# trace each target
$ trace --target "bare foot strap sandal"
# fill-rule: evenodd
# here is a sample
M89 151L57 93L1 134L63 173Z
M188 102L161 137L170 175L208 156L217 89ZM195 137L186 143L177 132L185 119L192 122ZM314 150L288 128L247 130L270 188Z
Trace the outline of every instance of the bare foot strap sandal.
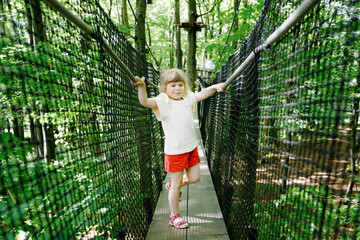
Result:
M169 218L169 224L175 227L175 228L184 229L189 227L187 221L183 220L181 216L179 215L181 214L177 214L173 216L170 215Z

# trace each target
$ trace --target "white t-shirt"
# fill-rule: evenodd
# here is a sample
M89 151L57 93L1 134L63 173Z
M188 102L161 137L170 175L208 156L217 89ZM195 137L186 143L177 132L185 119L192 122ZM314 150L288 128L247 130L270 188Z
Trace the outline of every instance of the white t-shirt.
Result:
M155 98L160 114L157 119L162 122L162 125L165 136L165 143L164 152L169 155L173 155L185 153L192 151L197 145L197 141L194 124L193 113L196 109L197 103L194 92L188 91L185 97L181 100L174 100L168 97L167 93L161 93Z

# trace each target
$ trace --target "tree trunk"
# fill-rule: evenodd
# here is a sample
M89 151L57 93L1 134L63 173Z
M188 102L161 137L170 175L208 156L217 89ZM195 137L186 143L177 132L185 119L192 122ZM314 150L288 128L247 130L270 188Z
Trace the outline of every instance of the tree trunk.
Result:
M31 12L32 12L33 26L35 38L35 44L37 44L46 40L46 37L44 29L44 25L42 19L42 12L40 6L40 0L30 0Z
M30 147L33 147L36 151L36 134L35 130L36 128L34 120L31 115L31 111L32 110L28 109L28 115L30 126L30 143L29 141Z
M151 33L150 28L148 23L146 23L147 27L148 35L148 42L149 46L152 46Z
M31 13L30 3L29 0L24 0L26 11L26 15L28 23L28 27L29 41L30 45L34 45L34 40L33 27L33 23Z
M174 43L173 45L174 41L174 33L173 29L172 25L173 27L172 17L170 17L169 22L169 38L170 40L169 45L170 53L169 51L170 64L170 68L174 68Z
M18 138L22 141L24 140L24 126L23 121L22 110L19 104L15 104L17 105L12 105L11 108L12 111L15 115L13 121L13 128L14 136Z
M285 194L287 189L287 181L289 173L289 168L284 167L282 170L282 186L280 190L281 194ZM298 25L297 28L293 28L295 40L299 37L300 31L300 25ZM286 134L287 136L286 140L290 143L291 141L292 143L293 136L295 137L296 135L290 131ZM294 93L290 93L286 99L286 101L289 105L294 98ZM299 46L299 42L294 42L292 46L292 50L294 53ZM287 83L287 88L289 89L293 89L294 85L294 81L291 81ZM292 149L292 145L287 143L286 148L286 153L290 153ZM285 165L289 167L290 155L287 155L285 159ZM291 116L294 115L294 110L289 109L288 111L287 109L287 116ZM291 71L290 76L292 77L289 79L294 79L295 71Z
M96 156L100 156L101 154L101 148L100 141L101 137L99 131L100 131L100 127L96 111L91 111L90 109L90 112L82 114L81 122L86 123L88 123L86 127L85 127L90 136L88 136L83 140L86 140L91 147L92 154ZM85 80L86 92L89 94L94 94L94 87L95 85L92 78L87 76L85 76Z
M37 151L43 151L42 155L46 161L52 161L56 160L56 148L55 141L54 126L52 122L48 122L41 125L41 130L36 127L36 137L38 145ZM44 42L46 39L45 27L42 18L42 11L40 5L40 0L30 0L31 11L32 15L33 23L32 21L34 32L35 40L35 44L39 44L40 42ZM43 104L40 109L40 115L44 115L46 113L50 111L47 105ZM38 119L35 124L40 127L40 123ZM51 97L49 92L48 98L52 98ZM41 155L40 153L37 155Z
M127 0L122 0L121 9L121 15L122 25L123 25L128 29L130 28L129 23L128 17L127 6Z
M24 140L24 129L22 113L21 108L19 104L11 104L11 110L14 114L13 125L12 124L14 136L18 138L22 141ZM6 35L5 24L5 19L4 15L0 15L3 17L0 17L0 36L4 36ZM2 0L0 0L0 13L4 13L4 1Z
M351 159L350 157L351 165L351 174L347 190L345 196L346 198L350 198L352 193L353 187L355 183L355 177L357 173L357 162L358 164L360 145L357 136L357 131L359 116L359 111L358 113L359 105L359 98L355 98L354 100L353 107L353 113L350 125L352 130L351 133ZM358 90L360 85L360 81L358 78L356 90L357 88ZM359 91L357 91L357 96L359 93Z
M205 29L204 38L205 47L207 44L207 42L209 30L207 26ZM205 64L206 60L208 60L210 56L209 57L209 53L204 47L203 51L204 61ZM209 26L209 16L205 16L204 19L205 25L208 26Z
M44 142L42 130L42 126L39 120L36 120L35 123L35 131L34 129L35 135L35 151L38 158L43 158L44 156Z
M238 29L238 23L239 21L238 14L236 14L237 11L239 7L239 5L241 1L242 0L234 0L234 14L235 12L234 27L233 25L234 29L234 31L235 33Z
M112 8L113 2L113 0L110 0L110 4L108 14L109 17L111 17Z
M217 21L219 22L218 25L219 23L218 30L218 35L221 35L222 34L222 30L223 24L221 17L218 16L221 16L220 4L219 3L216 7L217 17Z
M190 27L188 31L188 46L187 67L187 76L189 83L189 87L193 92L195 88L195 83L197 78L196 67L196 29ZM198 16L196 10L196 1L194 0L190 0L188 1L189 23L190 25L195 24Z
M46 161L51 162L52 162L56 160L56 148L54 132L54 125L51 123L44 123L43 126L43 136L45 137L44 142L44 157ZM45 105L43 107L43 113L48 113L49 111L48 107L49 106Z
M182 69L182 58L181 41L181 34L180 29L178 26L180 23L180 12L179 1L181 0L175 0L175 23L174 21L176 28L176 51L177 67L178 69Z
M7 132L11 132L11 129L9 120L7 118L6 123Z
M136 13L135 13L137 21L136 29L135 34L135 40L136 50L141 53L145 56L146 52L145 48L146 42L145 31L145 27L146 7L146 1L144 0L137 0L136 3Z
M3 15L1 15L0 20L0 37L3 36L7 35L6 34L5 25L5 16ZM4 0L0 0L0 13L4 13Z
M91 107L90 110L86 111L89 106L86 103L84 100L81 108L85 110L80 116L80 123L84 123L78 127L84 129L87 136L82 139L88 143L91 149L92 154L96 156L101 156L101 148L100 141L101 137L99 131L100 131L100 127L98 119L96 110L93 111ZM85 88L86 92L82 95L86 98L90 95L94 94L94 88L95 84L93 78L88 74L90 70L86 64L84 71L83 78L84 76ZM89 50L91 50L91 44L89 44L90 39L87 35L83 35L83 41L80 42L82 52L84 55L88 54ZM69 131L75 132L77 129L71 129L72 126L70 124Z
M143 195L143 199L146 211L146 215L147 223L151 221L152 217L151 202L154 198L153 192L152 169L152 159L151 155L152 150L151 143L151 139L152 137L150 131L146 130L146 126L151 118L149 119L146 115L146 111L141 112L132 110L132 114L134 125L134 131L138 156L140 172L140 190ZM142 76L148 77L146 71L142 71ZM147 92L149 90L147 86Z
M28 112L29 121L30 125L30 147L34 147L36 155L39 159L43 157L43 152L42 141L43 140L39 141L40 136L42 137L41 131L37 129L40 125L39 121L34 121L33 117L31 115L31 108L28 108L27 112ZM28 23L28 26L29 42L32 46L33 45L35 44L33 24L33 20L32 13L31 5L29 0L24 0L26 11L26 15Z
M236 35L239 28L238 25L239 20L237 12L238 12L238 8L241 1L242 0L234 0L234 10L235 16L234 23L233 28L234 26L233 34L234 32L233 42L232 47L233 45L233 49L237 49L238 42L236 38Z

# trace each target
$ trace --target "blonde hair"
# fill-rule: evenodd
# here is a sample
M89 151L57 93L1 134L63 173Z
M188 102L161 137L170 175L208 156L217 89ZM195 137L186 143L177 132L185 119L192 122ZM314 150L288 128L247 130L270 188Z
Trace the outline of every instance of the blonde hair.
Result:
M172 68L174 69L170 69L166 70L161 74L160 79L160 84L161 84L160 88L162 92L165 92L166 87L169 83L176 82L183 82L184 84L185 90L185 94L187 89L186 84L186 77L184 71L180 69Z

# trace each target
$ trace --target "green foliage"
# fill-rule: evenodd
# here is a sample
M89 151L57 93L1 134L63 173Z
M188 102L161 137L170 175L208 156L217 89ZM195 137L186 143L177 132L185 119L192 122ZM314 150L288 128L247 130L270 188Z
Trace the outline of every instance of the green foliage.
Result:
M110 215L117 216L119 212L128 211L129 206L142 207L142 194L138 185L139 170L132 168L128 168L128 174L135 178L126 178L115 187L101 185L103 179L112 179L115 173L110 164L105 158L96 158L90 157L82 159L80 151L73 151L71 155L67 153L58 156L58 162L48 163L42 160L28 160L34 157L25 157L31 153L31 149L22 143L10 133L1 133L0 138L1 142L0 163L1 168L7 170L1 172L0 178L3 183L0 188L1 195L0 200L0 237L5 237L5 233L13 235L22 231L26 233L28 238L43 239L48 238L53 230L48 227L47 222L51 222L51 227L56 227L58 231L73 237L76 231L81 231L78 227L78 222L90 227L96 221L98 232L108 231L112 228L112 224L102 224L102 218ZM107 167L106 171L94 173L93 166L100 163ZM122 191L121 199L110 198L106 196L118 195L118 191ZM64 220L76 218L76 221L69 222L67 226L62 226ZM110 206L116 204L116 209ZM34 180L39 184L33 184Z
M56 32L49 42L42 42L34 46L24 43L28 40L18 41L12 36L0 38L0 101L1 105L0 112L0 170L0 238L14 239L25 233L27 239L49 239L54 232L64 239L69 239L97 225L96 230L100 232L115 231L114 225L129 224L119 217L123 214L130 214L135 209L143 209L142 196L139 184L139 171L136 162L136 146L129 147L122 153L120 166L128 164L126 180L116 181L111 185L101 184L118 175L113 162L114 157L108 153L97 157L92 146L98 146L100 140L106 142L110 136L106 133L114 130L114 126L106 124L105 111L109 113L117 108L104 107L107 101L104 97L104 87L115 87L111 76L107 78L99 67L100 52L95 48L82 52L78 30L68 29L67 33L60 27L66 27L66 23L56 16L53 11L49 11L50 34ZM47 161L36 155L34 146L15 137L12 133L2 131L17 118L25 119L27 125L24 133L30 136L29 117L41 125L48 124L55 126L56 160ZM133 124L125 123L126 129L115 129L121 133L120 141L131 142L129 130L134 128ZM132 113L128 106L121 113L120 117L123 122L130 122L129 117ZM134 226L145 226L145 216L138 216ZM107 96L122 100L116 93L109 91ZM20 106L17 112L11 109L16 105ZM118 88L128 90L124 85L120 84ZM112 115L119 115L120 110L116 110ZM116 216L110 220L108 216Z
M208 1L197 1L197 13L202 16L198 18L198 22L201 22L207 26L197 33L197 69L203 69L206 60L211 59L216 63L217 71L226 62L230 54L238 49L234 45L239 46L245 38L250 32L258 17L264 4L264 0L258 1L247 1L247 4L243 3L240 4L238 16L239 20L238 30L232 29L230 35L229 41L220 62L220 55L222 51L234 17L235 12L232 0L220 1L206 0ZM146 30L146 38L155 59L148 53L147 59L156 66L155 61L160 64L160 69L164 70L170 67L171 58L174 58L176 63L175 50L174 27L174 1L159 0L147 5L146 25L150 28ZM120 24L119 8L121 8L120 3L113 3L111 16L114 22L117 22L123 32L135 36L135 28L128 29L124 26ZM184 22L188 22L188 7L186 1L180 1L180 23ZM187 46L187 33L186 29L181 29L181 43L183 55L183 62L186 62ZM135 20L129 5L128 7L128 14L131 27L136 25ZM100 0L101 4L106 10L110 10L110 0ZM135 8L135 2L131 1L133 8ZM133 38L129 36L129 40L133 42Z
M198 57L200 68L203 68L204 63L200 57L205 50L208 59L211 59L216 65L215 71L219 71L221 67L228 61L229 56L237 50L249 34L252 28L255 24L259 16L264 5L264 1L258 1L245 4L244 2L240 1L238 16L239 21L237 28L234 25L230 32L231 24L232 26L235 14L235 12L232 1L220 3L220 11L212 11L209 15L210 22L209 25L209 30L207 36L202 33L199 37ZM228 44L226 41L229 34Z
M287 194L281 195L279 199L267 204L255 203L255 216L259 232L259 239L308 239L320 236L324 239L354 239L360 237L360 227L359 222L360 206L359 207L360 196L358 193L354 200L346 205L342 204L339 208L332 198L331 191L327 191L322 185L318 187L308 187L304 189L299 187L294 187L290 188Z
M0 167L2 170L0 174L1 185L0 186L0 233L7 233L11 235L14 233L8 228L13 224L21 225L27 214L28 203L24 202L19 204L18 200L14 196L14 191L13 184L21 181L21 179L28 178L28 170L26 166L26 159L33 150L27 146L26 142L22 142L11 133L5 132L0 133ZM22 192L22 197L26 198L26 190ZM8 194L8 198L4 197L4 193Z

